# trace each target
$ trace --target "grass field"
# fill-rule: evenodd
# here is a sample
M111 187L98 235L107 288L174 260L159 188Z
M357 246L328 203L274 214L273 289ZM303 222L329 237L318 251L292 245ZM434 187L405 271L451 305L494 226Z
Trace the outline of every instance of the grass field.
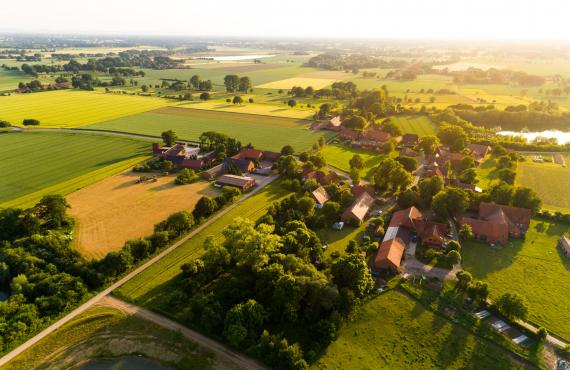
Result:
M265 104L252 103L248 103L241 105L235 105L224 101L226 100L217 100L219 101L196 102L185 104L177 107L186 108L210 110L224 112L251 114L271 116L300 119L312 119L315 111L309 110L292 109L287 106L281 105L281 106Z
M113 174L147 157L150 153L148 141L139 140L115 136L79 133L33 132L0 134L0 194L0 206L4 207L16 205L23 206L33 205L42 195L55 192L65 194L89 183L93 183Z
M399 126L403 133L407 133L416 134L419 136L435 135L437 131L438 126L429 118L424 116L393 116L388 118L397 125Z
M354 321L348 322L341 328L337 340L330 345L323 356L313 365L311 369L510 369L517 368L503 350L497 346L476 337L463 328L435 314L408 296L397 291L390 291L367 302L358 312Z
M568 292L570 288L570 260L560 254L557 248L557 240L568 227L548 222L533 220L529 230L524 240L512 239L508 246L497 248L492 248L487 244L476 242L470 242L464 243L462 251L464 269L472 273L475 279L482 279L488 282L490 286L491 297L495 298L504 292L517 292L526 297L529 304L529 318L534 322L545 327L550 331L570 339L570 296Z
M165 219L172 213L184 210L192 211L199 198L203 196L215 197L220 192L207 182L201 181L189 185L179 186L174 184L175 175L159 177L157 182L135 184L141 174L128 171L108 178L68 195L67 199L71 207L68 213L78 221L78 230L75 240L75 247L84 257L99 259L104 257L108 252L120 249L127 240L143 237L151 234L155 224Z
M8 121L19 126L24 118L32 118L40 120L41 127L77 127L130 115L166 106L172 104L165 99L115 94L106 94L102 92L94 92L70 90L56 91L26 94L13 94L9 96L0 96L0 119Z
M204 242L209 235L221 241L223 229L237 217L248 218L255 221L264 214L269 206L274 202L284 198L289 192L280 187L280 181L276 180L268 185L258 193L232 209L205 229L146 270L139 274L115 291L118 296L146 307L158 307L161 302L161 295L169 293L168 283L180 273L180 266L185 263L201 256L204 250Z
M336 79L319 78L299 77L294 77L285 79L254 86L257 88L272 89L290 89L295 86L299 86L305 88L309 86L313 87L315 89L320 89L332 84Z
M238 139L244 144L250 143L261 149L279 151L284 145L291 144L296 151L309 150L323 133L312 131L308 128L310 121L287 118L203 110L169 107L138 115L131 116L87 126L89 128L122 131L159 136L164 131L170 129L175 131L180 139L197 140L202 133L208 131L216 131ZM328 133L324 135L332 135Z
M113 307L97 305L83 313L21 354L1 369L12 370L74 368L79 363L89 359L104 357L114 357L139 354L155 359L180 369L211 369L215 367L217 361L212 354L198 347L196 343L190 341L181 335L138 317L123 312Z
M361 171L361 176L367 177L371 176L373 169L376 168L383 158L386 158L386 155L357 148L332 144L324 146L321 151L327 162L327 164L348 173L350 171L349 160L356 154L360 155L364 162L364 167Z
M570 178L570 166L565 168L560 165L549 163L533 163L528 157L525 162L519 163L517 173L516 181L517 185L529 187L535 190L542 200L544 209L566 213L570 211L570 188L567 183ZM570 165L570 155L566 155L566 163Z
M2 69L0 72L0 92L5 91L10 91L18 88L18 82L27 82L31 80L31 77L26 75L20 71L6 71Z

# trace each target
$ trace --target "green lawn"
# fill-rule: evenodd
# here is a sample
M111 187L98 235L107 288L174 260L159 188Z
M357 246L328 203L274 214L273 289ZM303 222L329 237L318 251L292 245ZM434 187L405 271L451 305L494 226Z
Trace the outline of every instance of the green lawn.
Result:
M517 367L500 347L480 339L461 327L452 323L428 310L422 305L406 295L397 291L390 291L369 301L358 311L354 320L343 325L339 333L338 339L329 346L325 353L311 368L316 369L487 369L512 369Z
M244 145L250 143L261 149L279 151L284 145L291 144L296 151L309 150L323 133L309 130L310 121L287 118L204 110L170 107L142 114L125 117L88 126L88 128L122 131L159 136L164 131L171 129L175 131L180 139L197 140L204 131L216 131L238 139ZM325 136L332 134L327 132Z
M324 254L329 254L333 252L345 253L344 252L348 244L352 240L356 240L365 234L367 223L365 223L359 227L346 226L340 231L332 229L332 225L328 225L324 228L318 230L317 233L322 243L329 245Z
M277 180L268 185L258 193L237 206L224 215L198 234L150 267L132 279L115 291L117 295L143 306L152 307L161 303L161 295L169 293L168 285L180 272L180 266L185 263L201 256L204 251L204 242L208 236L213 236L217 239L223 238L222 233L223 229L237 217L248 218L255 221L264 214L272 203L283 198L290 193L279 185L281 181Z
M570 292L570 259L562 256L556 246L559 236L566 231L569 227L553 223L533 220L525 239L512 239L510 244L504 247L492 248L486 244L478 242L470 242L463 244L463 268L472 273L475 279L482 279L488 282L490 286L491 297L495 298L504 292L517 292L525 296L528 301L530 310L529 317L532 321L545 327L550 331L570 339Z
M419 136L435 135L437 131L437 125L429 118L425 116L393 116L389 119L401 128L403 133L409 133L416 134Z
M376 168L381 161L386 157L386 155L379 153L343 145L338 145L332 144L324 146L321 151L327 162L327 164L340 170L348 173L350 170L349 161L355 154L359 154L362 158L364 162L364 167L361 171L361 175L365 177L370 177L374 168Z
M488 188L493 181L497 179L496 168L496 160L492 157L486 159L480 166L476 168L477 178L479 181L476 185L481 188L484 189Z
M5 91L10 91L18 88L19 82L29 82L32 78L24 73L20 71L7 71L3 69L0 69L0 92Z
M68 193L78 188L97 181L121 170L147 157L150 153L148 141L108 135L77 133L45 132L25 132L0 134L0 194L0 206L31 206L43 195L49 193ZM25 197L23 202L19 197Z

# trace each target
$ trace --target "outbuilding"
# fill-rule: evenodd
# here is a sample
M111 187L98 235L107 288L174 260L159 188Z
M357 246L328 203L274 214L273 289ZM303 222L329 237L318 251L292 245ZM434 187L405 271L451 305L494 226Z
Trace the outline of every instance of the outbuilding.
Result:
M216 184L223 186L230 186L238 188L243 192L255 185L255 179L251 177L240 176L228 174L222 176L217 179Z

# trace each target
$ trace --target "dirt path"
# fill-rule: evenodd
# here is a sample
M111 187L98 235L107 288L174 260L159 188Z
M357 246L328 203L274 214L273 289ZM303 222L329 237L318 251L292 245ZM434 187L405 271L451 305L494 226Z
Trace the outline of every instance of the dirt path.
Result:
M98 304L112 307L133 315L137 315L144 319L171 330L179 332L189 339L195 342L201 346L212 352L217 356L223 357L228 361L244 369L249 369L258 370L267 369L262 364L211 339L174 321L138 306L128 303L111 296L105 296Z
M268 177L262 181L258 181L258 186L239 200L215 215L186 236L125 276L86 302L27 341L0 358L0 367L4 365L30 347L94 305L113 291L155 263L207 227L239 204L255 194L268 184L277 178L277 174Z

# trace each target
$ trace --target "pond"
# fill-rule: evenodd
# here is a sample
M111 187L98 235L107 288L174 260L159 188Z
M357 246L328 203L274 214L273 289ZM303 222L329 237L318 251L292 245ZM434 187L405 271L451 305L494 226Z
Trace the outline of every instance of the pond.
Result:
M74 370L169 370L170 368L166 367L155 361L142 357L129 356L127 357L123 357L112 359L96 359L90 360Z
M268 55L244 55L222 56L208 56L200 57L200 59L210 59L216 61L239 61L257 59L259 59L273 57L276 55L270 55L266 54Z
M502 131L498 132L499 135L510 136L521 136L525 138L528 142L532 142L538 138L545 138L549 139L552 138L556 138L559 144L563 145L570 142L570 132L565 132L557 130L548 130L540 132L522 132L506 131Z

